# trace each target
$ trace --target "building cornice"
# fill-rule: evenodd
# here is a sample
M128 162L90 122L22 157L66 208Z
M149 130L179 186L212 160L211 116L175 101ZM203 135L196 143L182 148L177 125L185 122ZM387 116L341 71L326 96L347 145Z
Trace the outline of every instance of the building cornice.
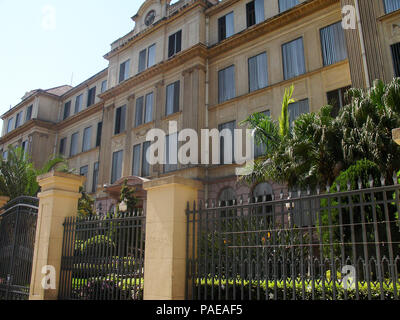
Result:
M131 89L136 85L144 82L153 77L157 76L183 64L188 61L196 57L200 57L206 60L207 54L207 48L204 44L200 43L186 50L181 52L172 58L166 61L164 61L154 66L139 74L128 79L116 86L99 95L100 98L106 101L114 97ZM198 63L197 67L200 67Z
M236 34L229 38L210 47L208 51L208 57L212 58L235 48L248 42L272 32L301 18L303 18L331 5L339 3L339 0L309 0L285 12L266 20L261 23L246 29ZM228 0L227 3L231 3Z
M86 119L92 115L98 112L101 112L103 108L104 104L104 102L102 101L72 116L57 124L56 127L57 130L61 130L79 121Z
M208 8L206 1L202 0L198 0L188 6L183 8L175 14L165 19L160 21L152 27L141 32L141 33L134 35L119 46L106 54L103 57L108 60L122 51L127 49L133 46L134 44L168 24L178 19L186 14L190 11L198 7ZM116 41L117 42L124 38L123 37Z
M0 138L0 144L4 144L8 141L13 139L26 132L34 128L41 128L55 132L56 128L56 127L55 123L50 122L36 119L32 119L21 126Z

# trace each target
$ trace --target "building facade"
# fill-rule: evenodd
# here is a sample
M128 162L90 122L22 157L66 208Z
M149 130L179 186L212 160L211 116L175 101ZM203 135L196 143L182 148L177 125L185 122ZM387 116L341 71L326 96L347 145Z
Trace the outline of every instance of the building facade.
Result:
M61 154L68 159L70 167L87 178L85 189L96 197L96 204L98 212L107 212L116 203L120 186L126 177L145 201L146 195L140 188L143 181L170 175L178 175L199 180L205 185L198 198L226 201L250 194L254 196L279 192L285 187L268 181L256 186L249 186L238 182L234 164L216 165L148 165L145 155L151 143L145 139L149 130L157 128L168 132L170 121L177 121L178 129L235 129L252 113L263 112L275 119L279 118L282 98L286 88L294 83L296 103L289 106L292 121L302 113L318 111L321 106L330 103L338 110L345 103L344 93L348 87L369 87L375 79L389 80L400 73L400 0L223 0L181 0L173 4L166 0L146 0L132 19L135 23L133 30L111 44L111 50L104 57L109 63L109 67L75 87L63 86L47 90L37 90L27 93L21 102L2 116L3 126L0 149L6 158L8 146L22 146L31 157L36 166L41 166L53 154ZM342 29L343 7L354 8L355 28ZM178 143L174 134L167 137L168 144ZM256 150L256 155L260 155L263 150Z

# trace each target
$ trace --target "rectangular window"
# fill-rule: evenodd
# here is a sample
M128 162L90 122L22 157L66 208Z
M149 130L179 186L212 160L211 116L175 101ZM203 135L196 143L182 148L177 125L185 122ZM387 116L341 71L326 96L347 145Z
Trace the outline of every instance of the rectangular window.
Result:
M140 161L141 157L141 145L139 144L137 145L135 145L133 149L133 163L132 172L133 176L137 176L139 177L141 175L140 170L140 165L141 167Z
M328 104L332 106L333 108L331 113L332 117L334 117L338 116L340 109L342 108L350 102L346 99L345 95L346 91L352 87L349 86L347 87L342 88L332 91L328 92L327 95Z
M286 11L294 7L299 4L299 0L279 0L279 12L281 13Z
M125 131L126 115L126 105L125 105L121 107L120 107L116 110L115 125L115 129L114 134L116 135L121 133Z
M167 86L166 91L166 116L179 112L179 108L180 108L179 104L180 92L180 81L171 84Z
M101 86L101 93L104 93L107 89L107 80L103 80L105 81L102 81Z
M119 82L120 83L124 81L129 78L130 60L129 58L128 60L122 63L121 63L120 67Z
M182 32L181 30L175 33L170 36L169 37L168 54L168 58L172 57L173 56L181 51L182 37Z
M384 0L385 13L388 14L392 12L396 11L400 9L400 0Z
M291 128L292 128L295 120L299 118L302 114L309 113L309 103L308 99L303 99L305 100L298 101L289 105L288 109L289 113L289 119Z
M342 27L341 22L337 22L320 30L322 51L324 66L331 65L346 59L347 57L347 48L344 31Z
M72 134L71 138L70 151L70 157L72 157L78 154L78 137L79 133L77 131L76 133Z
M78 112L82 111L82 104L83 96L82 94L76 97L75 106L75 114L80 113Z
M287 80L296 77L305 73L306 72L305 67L304 50L303 39L302 37L297 39L283 45L282 48L283 65L284 75L284 79Z
M140 97L136 99L135 119L135 127L136 127L140 126L143 122L143 113L144 97Z
M112 165L111 182L112 184L116 182L117 180L121 179L122 175L123 154L123 153L122 149L121 151L115 152L113 153L112 160Z
M251 58L250 58L248 62L249 74L249 88L250 92L263 88L268 87L268 75L267 54L263 53Z
M21 125L22 117L22 112L20 112L16 115L15 128L16 129Z
M96 147L99 147L101 145L102 129L102 122L99 122L97 126L97 130L96 143Z
M29 150L28 145L28 140L24 140L26 141L23 141L21 147L25 154L28 154L29 151L28 148Z
M154 65L155 65L156 53L156 44L154 44L148 48L147 66L148 69Z
M150 165L147 159L147 152L151 144L149 141L147 141L143 143L143 147L142 162L142 175L143 177L147 177L150 176Z
M11 132L13 129L12 125L13 123L13 118L12 118L8 120L7 127L7 133Z
M93 175L92 188L92 193L95 193L97 190L98 181L99 171L99 162L95 162L97 163L94 163Z
M86 192L87 181L88 175L88 169L89 169L87 165L80 168L80 175L86 177L85 184L84 182L83 188Z
M82 152L85 152L91 149L91 137L92 127L87 127L89 128L85 128L84 131L82 145Z
M227 38L231 37L234 33L234 13L232 12L218 19L218 32L219 42L220 42Z
M236 96L235 79L235 66L231 66L227 68L219 71L218 78L219 103L221 103L231 99L235 97Z
M3 160L7 160L8 158L8 151L4 151L3 154Z
M32 116L32 113L33 105L30 105L27 109L26 113L26 117L25 121L27 121L31 120Z
M392 58L393 62L394 72L395 77L400 77L400 42L392 45L391 46Z
M150 93L146 95L145 112L144 119L144 123L148 123L152 121L153 119L153 93Z
M254 157L257 158L262 156L266 154L267 146L267 145L263 143L259 144L258 145L256 141L255 143L254 152ZM271 117L270 111L268 110L261 113L268 117Z
M247 3L246 7L247 23L247 27L251 27L251 26L262 22L265 20L264 7L264 0L255 0L248 3Z
M221 165L228 164L232 164L234 161L234 130L236 127L236 121L226 123L222 124L218 127L220 134L220 163ZM231 152L229 152L229 148L231 148ZM229 130L230 134L227 134ZM229 139L231 140L229 141L225 141ZM231 143L230 147L229 143Z
M60 141L59 150L59 154L61 155L65 155L66 150L66 146L67 138L65 137L66 138L62 138Z
M67 101L69 102L65 103L63 113L63 120L67 119L70 115L71 103L71 101Z
M144 71L146 68L146 62L147 50L145 49L139 53L139 60L138 71L139 73Z
M96 87L92 87L94 88L89 89L88 94L87 107L88 107L94 104L95 103L96 91Z
M164 172L166 173L170 172L175 171L178 169L178 134L177 133L170 135L166 136L165 153L165 159Z

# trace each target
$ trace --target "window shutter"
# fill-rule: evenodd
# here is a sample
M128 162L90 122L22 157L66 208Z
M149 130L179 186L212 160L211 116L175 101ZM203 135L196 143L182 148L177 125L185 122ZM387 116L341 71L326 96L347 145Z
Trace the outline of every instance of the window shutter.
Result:
M182 32L181 30L176 33L176 45L175 54L181 51L182 37Z
M175 53L175 35L171 35L169 38L168 56L168 58L172 57Z

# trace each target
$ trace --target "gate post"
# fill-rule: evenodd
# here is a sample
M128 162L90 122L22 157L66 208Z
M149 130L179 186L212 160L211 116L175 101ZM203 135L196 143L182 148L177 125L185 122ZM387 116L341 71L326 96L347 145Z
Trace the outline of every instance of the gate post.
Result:
M81 196L79 192L79 187L83 185L85 177L58 172L51 172L36 178L41 187L41 191L38 196L39 200L39 207L34 254L32 265L32 273L29 300L56 300L58 296L60 269L62 252L63 230L64 232L63 224L66 217L77 215L78 201ZM44 266L54 267L55 289L44 289L42 282L46 275L42 273Z
M146 228L144 286L144 300L185 300L186 269L186 243L187 223L186 210L188 202L193 202L198 200L198 193L203 187L201 182L176 176L172 176L146 182L142 185L147 192L146 219Z

